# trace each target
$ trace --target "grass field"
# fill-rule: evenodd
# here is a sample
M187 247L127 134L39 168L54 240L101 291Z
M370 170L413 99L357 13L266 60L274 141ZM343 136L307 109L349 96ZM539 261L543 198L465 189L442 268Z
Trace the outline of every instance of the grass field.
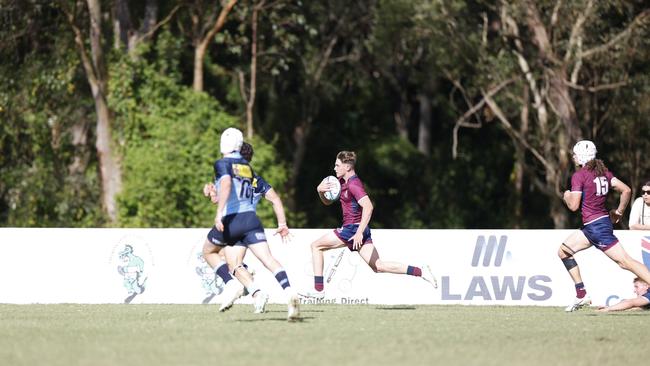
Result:
M600 314L590 309L568 314L559 308L537 307L449 306L304 305L302 309L304 321L290 324L285 320L286 308L279 305L270 305L266 314L255 315L249 305L236 305L227 313L218 313L216 305L0 305L0 361L2 365L318 365L594 365L605 365L641 363L647 358L650 312Z

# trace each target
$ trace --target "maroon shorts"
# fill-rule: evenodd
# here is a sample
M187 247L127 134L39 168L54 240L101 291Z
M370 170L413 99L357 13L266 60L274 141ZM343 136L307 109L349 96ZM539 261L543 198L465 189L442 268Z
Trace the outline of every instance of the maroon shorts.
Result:
M342 241L347 244L349 250L354 251L352 238L356 232L358 228L359 224L348 224L333 230L334 234ZM366 228L363 233L362 245L365 244L372 244L371 232L369 227Z

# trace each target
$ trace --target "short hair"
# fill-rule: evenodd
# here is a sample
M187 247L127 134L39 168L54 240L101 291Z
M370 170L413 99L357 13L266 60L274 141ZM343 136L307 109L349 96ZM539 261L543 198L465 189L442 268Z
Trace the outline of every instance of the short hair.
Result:
M249 162L251 162L254 154L254 151L252 145L246 142L243 142L240 151L240 153L244 159L245 159Z
M650 186L650 181L646 181L648 182L646 182L641 186Z
M355 152L351 151L342 151L337 154L337 159L346 164L349 164L354 167L356 163L356 156Z
M633 281L633 283L641 282L642 283L648 284L648 283L639 277L635 277Z

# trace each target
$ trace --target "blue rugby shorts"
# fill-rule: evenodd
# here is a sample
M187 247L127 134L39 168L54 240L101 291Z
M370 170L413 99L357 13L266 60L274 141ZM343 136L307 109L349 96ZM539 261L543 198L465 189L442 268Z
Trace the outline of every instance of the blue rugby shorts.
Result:
M233 214L223 217L222 221L224 225L224 232L219 231L213 226L207 237L212 244L220 246L246 246L266 241L264 229L255 212L250 212L246 212Z

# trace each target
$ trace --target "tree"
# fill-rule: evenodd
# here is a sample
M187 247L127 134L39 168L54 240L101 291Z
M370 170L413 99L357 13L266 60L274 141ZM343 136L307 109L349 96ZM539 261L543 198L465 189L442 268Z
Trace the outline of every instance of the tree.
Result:
M295 66L301 74L302 82L298 100L299 105L298 118L291 133L293 150L292 157L292 170L288 185L289 191L294 191L296 187L307 151L307 145L310 139L313 125L323 100L327 98L327 89L331 87L336 88L336 77L332 75L326 76L329 69L337 66L343 70L344 65L359 58L363 41L369 28L368 24L371 20L372 1L359 1L351 3L344 1L335 0L322 3L311 3L309 8L305 8L309 33L311 37L297 49ZM289 205L292 209L296 209L295 200L290 200Z
M467 126L467 118L472 115L489 114L509 134L514 144L525 151L532 164L526 171L527 175L537 188L551 199L550 215L556 228L566 227L568 223L567 211L559 198L565 187L571 164L569 150L573 143L585 136L593 139L599 137L579 126L576 109L576 102L588 97L584 93L598 93L621 88L627 83L620 75L625 66L617 63L598 78L585 78L582 72L586 67L592 68L604 61L596 59L595 54L610 54L610 61L616 53L615 48L625 49L631 46L626 40L635 35L634 29L645 22L650 12L633 9L627 11L625 15L630 18L622 25L610 24L598 20L612 10L609 3L597 3L591 0L584 2L539 2L527 1L512 3L501 1L493 7L498 37L491 38L492 47L488 47L479 62L488 66L482 69L491 74L475 85L481 100L473 104L456 122L457 126ZM531 122L516 123L515 115L527 116L529 106L535 113ZM581 115L588 118L583 125L593 125L596 117L587 113L587 108ZM615 82L601 84L600 79L617 78ZM608 41L603 43L598 34L605 34ZM527 99L526 95L530 95L531 103L523 104ZM459 83L460 79L454 77L453 82ZM540 177L537 168L543 172ZM545 19L542 14L550 15Z
M437 34L432 32L430 23L435 17L436 8L426 1L386 0L378 2L374 29L366 45L369 58L372 62L366 64L368 71L385 80L387 89L393 93L393 116L397 133L407 141L411 141L424 156L429 156L431 152L431 132L433 120L432 99L438 92L440 71L434 59L442 54L434 45L444 40L436 38ZM414 139L408 138L415 135Z
M229 0L219 7L213 5L214 1L195 0L189 1L189 15L191 26L190 32L191 42L194 49L193 88L196 91L203 91L204 87L204 60L208 47L214 40L215 35L222 30L226 22L228 16L237 2L237 0Z
M168 32L163 32L150 52L145 53L136 61L126 55L111 68L113 87L109 98L116 114L116 121L122 126L124 146L124 188L119 197L119 224L125 226L148 227L198 227L208 225L214 220L214 207L202 194L203 184L213 180L212 165L219 155L218 144L220 133L227 128L237 124L236 118L225 112L219 103L205 93L196 93L191 88L180 84L179 75L168 72L167 65L170 61L159 56L177 57L181 53L173 35ZM255 138L253 143L256 151L254 166L265 166L264 177L273 183L282 184L286 179L286 168L277 162L272 148L264 140ZM260 209L260 215L266 225L274 225L271 206Z
M90 98L81 98L75 93L86 85L74 47L74 41L65 18L55 5L30 2L12 2L0 9L3 25L0 29L0 76L3 81L0 86L0 178L0 221L3 226L97 226L103 223L100 205L100 192L97 174L87 174L88 170L94 172L96 168L94 151L87 143L93 121L93 104Z
M76 2L72 6L63 0L60 4L61 9L65 14L75 36L75 43L82 62L95 104L96 118L96 148L99 161L102 186L102 203L105 211L110 220L114 222L117 217L116 195L121 191L122 179L119 158L113 149L112 128L112 118L110 109L107 102L107 96L109 85L106 63L103 48L104 38L102 34L102 11L98 0L87 0L88 22L89 29L88 38L91 47L90 56L86 48L86 37L82 31L79 21L84 20L78 18L86 12L77 6Z
M159 4L159 0L146 0L144 6L142 18L139 23L134 21L132 15L133 11L126 0L114 0L112 11L114 49L118 50L125 47L130 57L137 57L137 50L142 43L151 41L152 38L157 29L168 23L183 4L182 3L174 5L165 18L158 22ZM140 3L135 4L131 3L131 7L139 8Z

